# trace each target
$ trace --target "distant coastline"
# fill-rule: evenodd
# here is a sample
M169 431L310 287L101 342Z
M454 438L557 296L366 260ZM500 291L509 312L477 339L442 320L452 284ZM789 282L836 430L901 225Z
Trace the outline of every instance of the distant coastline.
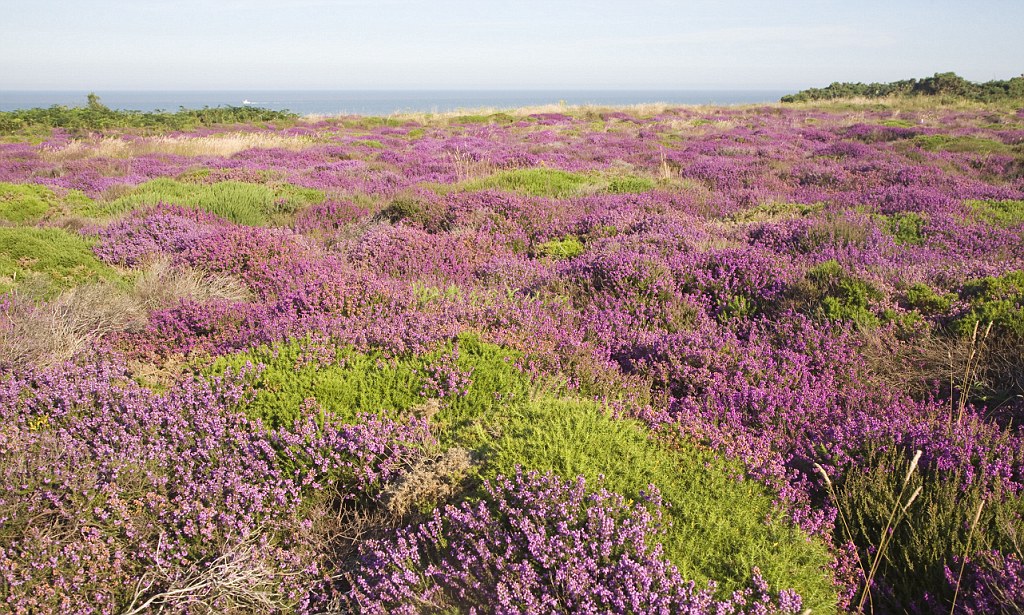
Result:
M104 104L113 109L147 111L177 111L180 107L191 108L250 105L279 111L285 110L302 115L334 114L379 115L407 112L443 113L463 109L492 108L511 108L552 104L620 106L649 103L738 105L743 104L775 103L790 90L362 90L358 91L296 90L261 91L257 90L193 91L97 91ZM54 105L82 106L88 92L76 90L50 91L0 91L0 111L49 107Z

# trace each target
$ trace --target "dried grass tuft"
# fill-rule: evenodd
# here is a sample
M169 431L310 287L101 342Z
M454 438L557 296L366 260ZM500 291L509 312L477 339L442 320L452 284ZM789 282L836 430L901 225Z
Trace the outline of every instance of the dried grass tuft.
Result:
M233 277L208 273L190 267L174 266L169 259L159 258L149 262L137 278L132 294L146 310L151 310L172 305L184 299L203 302L217 299L234 302L243 302L251 299L251 293L245 285Z
M91 346L98 339L113 332L139 329L146 323L145 312L136 300L108 283L99 283L69 289L48 303L36 304L21 297L15 297L0 328L0 365L34 365L44 367L62 363Z
M110 137L90 141L82 140L73 141L63 148L43 150L41 157L50 162L59 162L96 157L125 159L148 155L161 154L193 157L198 156L212 156L227 157L247 149L283 149L296 151L312 147L317 141L307 136L284 135L266 132L240 133L235 132L212 136L166 136L133 140Z
M140 578L131 602L123 615L135 615L146 612L273 613L289 609L293 602L279 591L280 577L300 574L279 570L269 558L265 547L249 539L231 547L211 563L193 565L185 575L171 578L159 567L149 571ZM155 586L164 586L167 588L147 596Z

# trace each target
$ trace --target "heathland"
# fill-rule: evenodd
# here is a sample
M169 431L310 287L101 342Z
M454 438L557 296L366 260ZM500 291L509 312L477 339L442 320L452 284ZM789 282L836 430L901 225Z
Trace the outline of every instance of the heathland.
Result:
M1024 433L1024 110L1013 103L913 98L734 107L553 108L464 114L310 118L246 108L142 115L109 111L94 97L87 108L0 113L0 611L19 613L263 612L306 613L656 613L1019 612L1024 606Z

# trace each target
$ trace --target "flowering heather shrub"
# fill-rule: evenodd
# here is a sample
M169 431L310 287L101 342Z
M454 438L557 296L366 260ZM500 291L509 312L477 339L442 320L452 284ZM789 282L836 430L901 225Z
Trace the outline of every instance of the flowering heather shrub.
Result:
M13 612L119 612L131 603L154 602L176 611L200 605L217 610L284 608L296 604L318 573L319 545L309 543L310 520L303 517L302 499L330 484L338 505L368 505L433 442L424 422L413 420L404 424L370 417L358 425L342 425L305 413L291 426L270 431L237 411L246 394L238 377L186 382L161 396L135 385L122 367L101 360L89 366L34 373L6 380L0 392L2 471L0 491L0 586L5 608ZM200 584L205 566L235 564L247 583L260 585L255 595L235 594L227 579L214 577Z
M997 551L981 552L967 563L963 577L958 576L960 561L954 561L955 566L945 568L947 581L954 590L959 583L961 592L956 612L966 615L980 615L984 613L1016 613L1024 610L1024 564L1017 553L1004 554Z
M750 587L721 602L714 599L710 588L699 588L683 579L677 568L665 559L659 546L650 546L662 523L660 494L653 488L638 505L602 488L588 494L582 477L571 483L554 475L519 471L512 477L499 476L485 484L484 500L436 510L431 521L401 530L394 539L367 543L353 579L353 596L361 611L368 613L418 613L425 609L467 609L471 612L519 613L732 613L736 612L801 613L801 598L792 591L772 592L755 567Z

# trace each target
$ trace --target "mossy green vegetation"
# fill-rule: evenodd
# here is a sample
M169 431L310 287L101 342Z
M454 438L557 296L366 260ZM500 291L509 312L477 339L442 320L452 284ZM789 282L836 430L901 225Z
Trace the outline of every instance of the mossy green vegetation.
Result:
M1014 271L998 277L991 276L969 281L962 287L961 296L969 306L965 314L954 322L953 329L960 334L971 334L976 327L985 327L990 322L996 332L1011 333L1024 337L1024 271Z
M35 184L15 184L0 182L0 219L15 224L35 224L45 219L63 215L76 214L87 208L91 200L79 191L68 191L63 197L59 197L48 187Z
M992 225L1004 227L1010 227L1024 224L1024 200L1010 200L968 200L964 204L971 209L980 221Z
M752 567L758 565L774 588L798 588L807 606L817 613L835 612L836 596L827 571L829 556L826 547L782 522L765 520L774 517L771 498L764 488L752 481L737 479L742 469L690 444L668 445L655 439L646 427L632 420L612 417L594 401L545 397L530 402L518 414L492 418L484 432L501 434L485 441L481 447L485 461L483 475L510 474L516 466L553 472L568 478L584 475L589 485L601 485L634 500L650 485L658 487L667 506L668 526L662 540L667 555L680 569L684 577L700 581L719 580L722 596L742 586Z
M451 119L451 123L456 124L511 124L518 120L515 116L505 113L498 112L489 114L474 114L457 116Z
M937 134L933 135L919 135L913 139L914 143L923 149L930 151L936 151L989 154L998 153L1008 153L1012 151L1011 147L999 141L986 138L971 136L957 136Z
M656 184L652 179L633 175L616 175L606 176L596 173L573 172L556 169L540 168L530 168L502 171L489 176L463 183L461 187L468 191L495 189L519 193L531 196L561 198L592 192L600 192L618 194L647 192L655 188Z
M217 358L206 372L217 375L228 369L237 371L248 363L262 366L262 371L251 379L256 396L247 409L249 415L273 426L289 425L297 418L302 402L308 398L315 399L327 412L351 421L360 413L371 412L395 416L439 395L433 384L441 371L452 374L468 374L469 386L456 394L444 395L445 405L437 420L453 428L475 415L525 402L530 389L529 378L514 365L521 355L481 341L476 337L465 335L426 354L390 357L378 352L361 353L346 347L334 348L306 340L261 347L249 352Z
M58 228L0 227L0 294L16 288L23 288L43 297L51 297L66 289L85 283L103 280L118 281L119 277L116 271L99 261L92 251L90 241L82 236Z
M564 238L552 240L538 244L535 248L535 252L539 255L549 257L557 260L573 258L582 254L585 250L584 244L577 237L569 236Z
M257 184L229 181L206 184L198 184L169 179L157 179L141 184L127 193L109 202L97 202L89 211L95 215L105 216L118 215L145 205L151 205L163 202L201 209L236 223L254 226L269 224L289 215L307 205L322 202L324 198L323 192L313 189L303 188L284 183L272 184Z
M307 340L294 341L217 359L206 371L212 375L254 364L262 369L249 377L256 393L245 412L274 426L295 420L305 399L315 399L324 411L351 422L363 411L396 416L409 412L422 412L430 400L438 400L428 416L442 446L467 448L477 462L475 474L462 497L478 497L479 480L515 472L516 467L553 472L571 480L582 474L591 488L605 487L635 500L651 485L656 485L664 498L668 523L663 538L666 553L688 579L719 581L722 597L743 586L753 566L759 566L773 587L796 589L816 613L835 613L836 595L828 569L828 547L781 520L764 485L742 478L742 468L688 442L665 442L636 420L614 417L597 402L569 397L569 391L557 382L537 383L516 366L522 355L465 334L425 354L394 356L337 348ZM463 382L453 390L441 383Z

